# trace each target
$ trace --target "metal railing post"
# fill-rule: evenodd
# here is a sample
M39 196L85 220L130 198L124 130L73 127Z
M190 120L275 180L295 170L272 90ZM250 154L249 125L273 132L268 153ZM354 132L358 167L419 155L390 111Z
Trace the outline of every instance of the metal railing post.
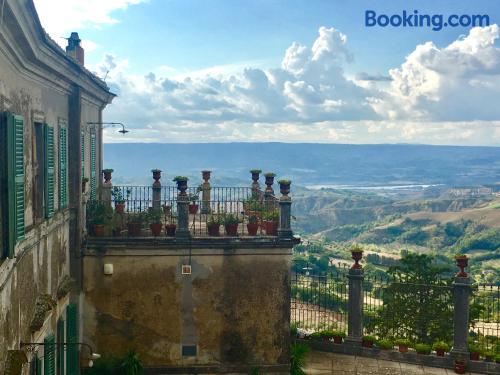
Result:
M468 264L468 259L465 255L460 257L456 257L457 266L462 270L456 274L453 284L454 306L454 327L453 346L450 353L454 358L459 358L466 361L469 357L469 352L467 340L469 329L469 306L471 291L471 277L463 270Z
M348 280L348 334L345 341L347 345L360 347L362 342L363 332L363 287L364 273L362 267L358 262L362 257L362 250L351 250L352 256L356 263L350 268L347 276Z

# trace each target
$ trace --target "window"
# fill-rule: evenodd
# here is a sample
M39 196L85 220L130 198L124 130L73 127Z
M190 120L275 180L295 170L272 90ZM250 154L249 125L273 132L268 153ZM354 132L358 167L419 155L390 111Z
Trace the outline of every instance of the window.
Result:
M60 119L59 124L59 206L61 209L67 207L67 142L67 126L66 121Z
M97 195L97 179L96 162L97 164L96 155L96 133L94 128L91 132L90 143L90 189L91 187L90 194L91 200L95 200Z
M65 354L64 345L58 345L56 349L57 351L57 355L56 359L57 365L57 375L64 375L65 373L64 368L65 370ZM57 322L57 343L61 344L66 342L65 339L65 328L64 321L60 319Z
M45 187L45 174L44 170L45 166L45 146L44 127L43 123L36 122L34 125L34 153L33 168L34 182L33 197L35 221L41 221L45 216L45 193L44 195Z
M54 335L48 335L44 340L44 357L43 361L44 365L44 375L55 375L55 340Z
M55 172L54 144L54 128L47 124L44 125L45 133L45 200L45 217L48 218L52 217L54 213L54 194Z
M78 343L78 308L76 304L72 303L73 304L68 305L66 313L66 329L67 343L68 343L66 351L66 370L68 375L79 375L78 350L78 346L73 344Z
M25 231L24 222L25 194L24 190L25 184L24 155L24 121L23 117L8 113L4 113L1 117L1 132L2 146L0 150L2 150L1 161L2 165L0 169L1 173L1 203L2 223L1 232L2 246L1 253L2 257L13 257L15 244L20 240L24 238Z

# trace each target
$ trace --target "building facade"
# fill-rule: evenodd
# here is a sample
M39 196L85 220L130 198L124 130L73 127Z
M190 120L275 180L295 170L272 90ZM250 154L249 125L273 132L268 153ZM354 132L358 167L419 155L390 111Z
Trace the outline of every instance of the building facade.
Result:
M28 350L23 370L49 374L76 374L78 370L78 348L75 344L63 347L56 344L62 342L76 342L79 337L78 285L81 281L80 253L83 221L82 177L89 178L87 193L95 196L99 188L101 161L101 129L87 126L87 122L102 122L102 109L114 98L105 83L83 67L83 53L77 36L73 34L66 52L44 33L32 0L4 0L2 4L2 17L0 21L0 261L0 373L7 367L14 374L22 343L42 343L32 355Z

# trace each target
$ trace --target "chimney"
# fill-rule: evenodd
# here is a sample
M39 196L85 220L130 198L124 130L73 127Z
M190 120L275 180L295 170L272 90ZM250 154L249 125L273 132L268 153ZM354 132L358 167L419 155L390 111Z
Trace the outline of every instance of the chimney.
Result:
M66 50L67 54L73 57L82 66L84 66L84 49L80 46L81 40L77 32L72 32L70 36L67 40L68 40L68 44L66 48Z

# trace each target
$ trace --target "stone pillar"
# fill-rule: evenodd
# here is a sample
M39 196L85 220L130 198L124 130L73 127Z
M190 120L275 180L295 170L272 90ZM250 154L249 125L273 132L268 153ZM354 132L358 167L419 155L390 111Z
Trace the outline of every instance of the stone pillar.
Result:
M348 310L348 333L345 342L348 345L360 347L362 342L363 332L363 285L364 273L362 267L358 262L361 258L362 251L356 252L352 252L355 263L349 271L347 276L349 281Z
M161 184L160 180L161 176L161 170L157 169L153 169L152 171L154 180L152 187L153 194L152 199L152 204L153 210L160 210L161 208Z
M290 181L281 180L280 183L280 191L282 195L279 201L280 212L279 221L278 236L282 238L291 238L293 234L291 227L291 199L288 195L290 192Z
M111 183L113 169L104 169L102 172L104 177L104 181L102 185L101 197L101 201L106 204L112 205L112 181Z
M204 214L209 214L211 211L210 207L211 195L211 186L209 181L211 176L211 171L205 170L203 171L202 172L202 177L204 181L202 184L202 202L201 213Z
M460 257L456 257L457 265L461 268L460 272L456 274L453 284L454 304L454 333L453 346L450 353L454 358L459 358L466 361L469 357L469 353L467 341L469 330L469 302L471 291L471 277L463 270L468 264L468 258L464 256Z
M177 221L176 238L190 238L189 225L189 202L188 197L186 192L187 188L187 180L183 181L177 181L179 193L177 199L177 213L178 217Z
M251 186L252 192L252 197L256 199L261 198L261 193L259 181L261 170L257 169L254 169L250 171L250 172L252 176L252 182Z

